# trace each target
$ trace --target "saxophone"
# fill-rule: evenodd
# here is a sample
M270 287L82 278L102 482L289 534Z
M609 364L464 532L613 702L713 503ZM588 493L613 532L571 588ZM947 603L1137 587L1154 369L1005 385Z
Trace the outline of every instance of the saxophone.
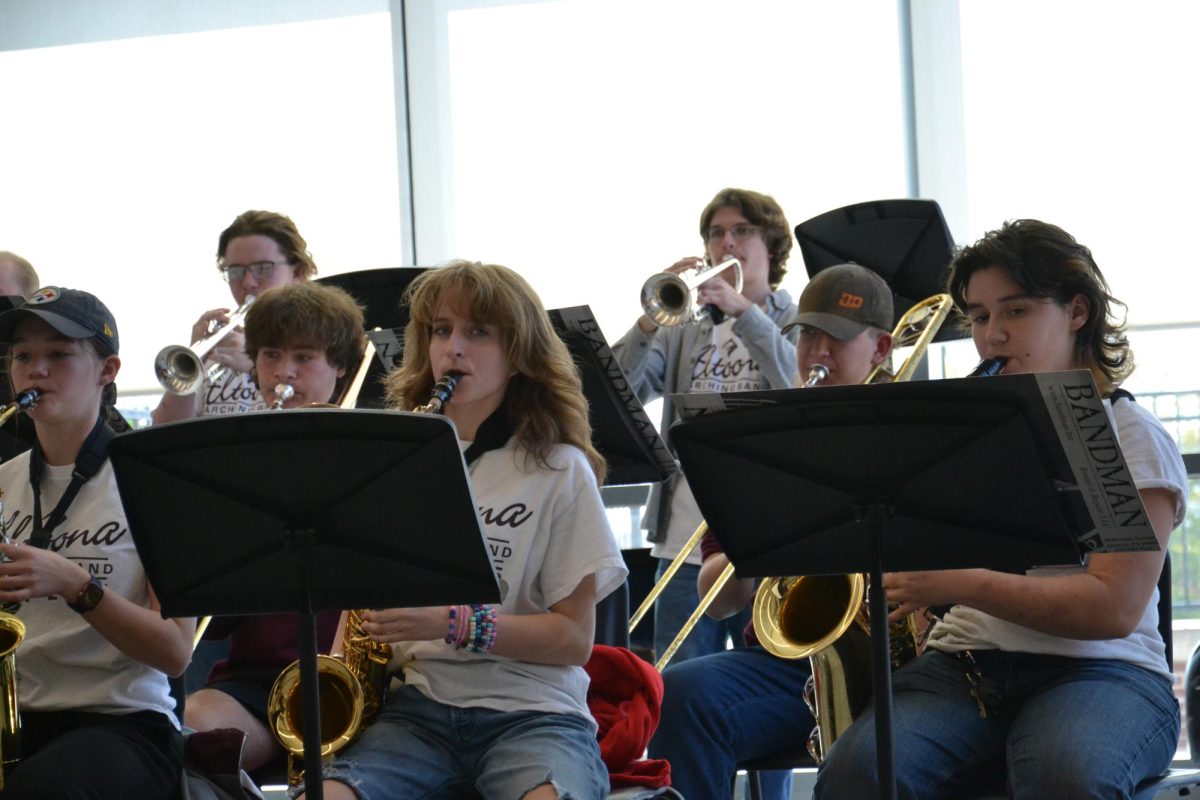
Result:
M16 615L21 603L0 603L0 792L4 787L4 773L20 759L21 726L16 655L18 649L26 635L26 626ZM40 394L35 388L23 392L0 410L0 425L4 424L12 415L35 407ZM2 492L0 492L0 541L11 543L4 515Z
M753 605L753 626L759 642L769 653L787 659L810 658L812 673L804 689L804 698L816 722L808 740L808 752L819 765L832 745L862 711L871 698L870 629L865 574L819 576L796 576L766 579L758 586ZM908 381L954 304L949 294L937 294L915 304L900 319L892 333L894 348L911 346L913 350L888 382ZM893 671L916 657L921 646L915 618L911 613L898 623L889 623L890 659ZM873 383L881 372L877 366L862 383Z
M328 758L353 741L364 727L373 723L386 702L390 675L388 669L392 656L392 646L374 640L363 628L363 609L347 610L340 656L320 655L316 658L319 686L321 758ZM304 775L300 767L304 754L301 711L300 664L298 659L283 670L274 683L269 694L267 711L268 727L288 754L288 784L297 786ZM429 402L413 410L418 413L437 413L451 397L461 375L450 372L432 387Z

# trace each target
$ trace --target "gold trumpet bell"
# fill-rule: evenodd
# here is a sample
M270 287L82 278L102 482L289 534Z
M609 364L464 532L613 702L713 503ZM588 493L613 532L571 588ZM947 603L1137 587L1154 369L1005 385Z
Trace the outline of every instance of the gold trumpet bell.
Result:
M319 655L317 659L320 723L321 758L327 758L345 747L360 731L363 719L364 697L361 683L351 670L338 657ZM304 751L299 662L295 662L280 673L270 692L267 713L269 725L276 738L288 752L288 785L297 785L302 777L302 771L299 767Z
M763 647L777 657L792 659L806 658L832 644L853 624L861 609L865 582L861 573L846 575L806 576L767 579L761 583L755 595L753 617L756 636Z

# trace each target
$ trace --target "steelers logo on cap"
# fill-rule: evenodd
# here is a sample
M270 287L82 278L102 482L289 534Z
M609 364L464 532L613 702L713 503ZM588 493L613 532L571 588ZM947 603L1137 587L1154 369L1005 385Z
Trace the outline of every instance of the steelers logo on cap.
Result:
M60 296L59 290L55 287L42 287L28 300L28 304L45 304L57 300Z

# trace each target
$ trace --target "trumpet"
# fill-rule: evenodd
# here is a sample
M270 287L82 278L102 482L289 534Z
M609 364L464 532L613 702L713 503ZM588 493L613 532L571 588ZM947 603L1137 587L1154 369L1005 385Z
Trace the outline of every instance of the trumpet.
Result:
M657 325L667 327L698 321L707 313L707 306L697 306L696 293L700 285L716 277L729 268L734 268L736 276L734 287L739 294L743 287L743 273L739 259L731 257L718 264L686 271L680 274L667 271L654 274L644 284L641 291L641 304L646 315Z
M206 370L203 363L205 356L230 333L242 324L255 298L252 294L231 315L227 323L216 328L205 338L189 347L181 345L169 345L160 350L155 359L154 365L156 377L164 390L172 394L183 396L195 393L205 380L216 381L225 369L223 365L213 364Z
M3 425L12 416L21 411L26 411L35 407L40 396L40 392L36 389L28 389L20 394L0 410L0 425Z
M628 628L631 633L646 615L689 556L699 545L708 530L707 522L701 522L679 553L666 568L663 575L650 590L630 619ZM727 569L729 574L720 576L712 591L704 596L690 618L682 626L680 632L660 657L655 665L659 672L663 670L711 604L719 591L733 574L733 568L731 564ZM819 363L812 365L802 388L813 387L827 377L829 372L828 367Z

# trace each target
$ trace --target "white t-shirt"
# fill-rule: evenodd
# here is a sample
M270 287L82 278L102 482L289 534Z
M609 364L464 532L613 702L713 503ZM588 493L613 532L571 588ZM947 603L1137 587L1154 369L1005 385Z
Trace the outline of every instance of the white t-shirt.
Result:
M1171 678L1172 672L1166 663L1165 647L1158 630L1158 592L1156 587L1134 632L1122 639L1100 640L1079 640L1055 636L1002 620L967 606L954 606L930 633L929 648L948 652L970 649L998 649L1006 651L1126 661ZM1135 402L1121 401L1114 406L1106 404L1137 490L1161 488L1170 490L1175 496L1175 527L1181 523L1186 512L1187 474L1176 445L1157 418ZM1084 572L1085 566L1031 568L1026 574L1035 577L1049 577Z
M690 392L712 392L757 391L769 388L758 363L754 360L744 342L733 331L734 317L728 317L713 328L709 343L701 349L692 367ZM671 508L666 539L652 548L652 555L661 559L673 559L704 519L687 481L680 479L671 495ZM700 565L702 561L700 550L697 546L688 557L686 563Z
M22 604L17 614L27 627L27 635L17 652L20 705L26 711L78 710L116 714L150 710L165 714L177 725L167 675L122 653L59 597L33 599ZM84 484L67 510L66 519L54 530L48 548L80 565L103 584L106 592L116 593L143 607L149 607L149 587L120 501L111 464L107 460L99 472ZM3 515L9 535L20 545L32 534L33 492L28 480L30 453L26 452L0 466L0 487L3 491ZM69 484L74 466L45 466L41 482L41 508L47 518Z
M528 461L511 438L505 447L485 453L470 466L471 482L503 599L496 609L498 614L539 614L570 595L586 576L595 574L597 602L622 584L627 574L623 558L612 534L592 470L582 452L573 446L557 445L549 454L550 471ZM393 660L404 668L404 680L435 701L459 707L483 707L503 711L534 711L573 714L591 719L586 703L588 677L582 667L534 664L500 656L468 653L440 640L395 645ZM506 633L500 623L496 638L501 641Z
M199 412L201 416L215 416L237 414L265 409L266 405L250 373L230 372L226 380L215 384L204 384L197 394L201 398Z

